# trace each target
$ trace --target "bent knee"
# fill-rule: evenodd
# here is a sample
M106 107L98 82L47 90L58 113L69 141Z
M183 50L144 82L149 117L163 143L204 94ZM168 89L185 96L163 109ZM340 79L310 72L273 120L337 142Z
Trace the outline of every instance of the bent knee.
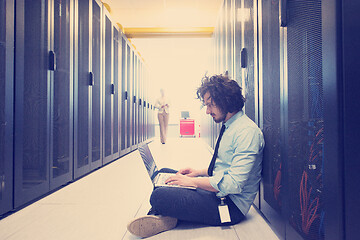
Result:
M166 210L167 206L167 202L168 196L167 189L162 187L160 187L154 189L150 197L150 203L152 207L153 210L159 214L165 214L163 213L164 207Z
M167 193L166 188L160 187L154 189L150 197L150 203L152 206L157 205L161 205L161 201L162 203L166 198Z
M150 203L154 209L161 210L171 208L176 208L177 205L187 200L186 189L179 188L165 187L157 187L159 188L155 188L151 195L150 199Z

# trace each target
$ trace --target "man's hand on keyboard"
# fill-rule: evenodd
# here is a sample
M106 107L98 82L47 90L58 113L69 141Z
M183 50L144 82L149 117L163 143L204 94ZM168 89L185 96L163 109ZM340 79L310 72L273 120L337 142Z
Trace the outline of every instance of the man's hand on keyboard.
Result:
M181 169L176 173L179 174L186 175L190 177L207 176L207 169L199 169L201 170L190 168L183 168L185 169Z
M189 177L188 175L178 174L177 174L173 176L168 178L165 182L166 184L173 185L177 185L191 187L197 187L194 181L193 182L193 177Z

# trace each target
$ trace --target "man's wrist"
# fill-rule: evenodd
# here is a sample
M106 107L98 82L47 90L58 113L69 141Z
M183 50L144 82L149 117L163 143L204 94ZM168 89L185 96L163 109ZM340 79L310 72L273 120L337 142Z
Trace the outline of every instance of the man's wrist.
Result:
M201 176L206 176L204 177L208 176L208 172L207 169L202 169L200 175Z
M190 187L193 187L198 188L197 179L198 178L194 177L192 179L192 186Z

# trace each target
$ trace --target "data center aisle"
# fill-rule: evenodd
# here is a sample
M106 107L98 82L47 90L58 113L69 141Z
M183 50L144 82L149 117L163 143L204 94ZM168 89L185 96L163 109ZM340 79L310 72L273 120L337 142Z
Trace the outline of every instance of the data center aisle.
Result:
M102 239L137 239L126 231L126 225L132 218L145 214L149 209L148 201L152 187L145 168L138 152L135 151L38 201L0 221L0 239L5 240L43 240ZM254 239L278 239L256 210L252 208L246 221L233 227L225 228L217 227L197 226L186 224L181 224L174 230L157 235L149 239ZM172 138L163 146L156 138L149 146L159 167L168 167L176 169L188 166L196 168L206 167L211 158L211 154L204 142L199 139L187 138Z

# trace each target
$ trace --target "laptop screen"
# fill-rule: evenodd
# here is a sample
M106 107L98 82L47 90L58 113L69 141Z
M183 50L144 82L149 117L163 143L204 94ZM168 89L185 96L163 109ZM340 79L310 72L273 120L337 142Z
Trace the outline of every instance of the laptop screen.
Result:
M146 143L139 146L138 149L142 158L151 180L156 176L158 170L147 143Z

